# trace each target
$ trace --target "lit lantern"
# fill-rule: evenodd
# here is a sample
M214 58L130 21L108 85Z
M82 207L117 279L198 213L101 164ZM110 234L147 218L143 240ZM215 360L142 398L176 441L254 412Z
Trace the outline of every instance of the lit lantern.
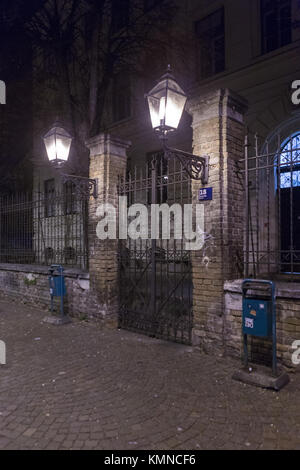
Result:
M68 160L72 139L69 133L57 123L56 123L43 138L45 145L49 161L54 164L58 164L59 165Z
M169 133L177 129L185 107L187 96L176 81L170 70L169 66L167 73L163 75L155 87L151 90L147 96L148 103L152 125L154 130L158 132L163 136L165 136Z

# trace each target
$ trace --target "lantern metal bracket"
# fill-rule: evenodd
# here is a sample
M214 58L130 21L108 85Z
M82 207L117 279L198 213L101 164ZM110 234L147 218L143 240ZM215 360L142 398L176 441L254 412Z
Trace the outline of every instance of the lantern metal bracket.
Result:
M167 160L172 159L177 159L181 164L191 179L199 181L201 180L202 184L204 185L208 183L209 163L209 155L197 156L187 152L177 149L168 147L165 143L164 145L164 155Z
M75 175L61 174L62 181L63 183L67 183L69 182L73 184L76 192L82 196L91 197L97 198L98 194L98 184L97 179L91 179L87 177L77 176Z

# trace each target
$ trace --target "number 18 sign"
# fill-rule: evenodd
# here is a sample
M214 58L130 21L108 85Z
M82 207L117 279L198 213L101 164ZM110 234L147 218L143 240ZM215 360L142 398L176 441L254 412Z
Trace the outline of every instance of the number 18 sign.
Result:
M211 201L213 198L213 188L211 187L207 188L205 188L199 189L199 193L198 197L199 201Z

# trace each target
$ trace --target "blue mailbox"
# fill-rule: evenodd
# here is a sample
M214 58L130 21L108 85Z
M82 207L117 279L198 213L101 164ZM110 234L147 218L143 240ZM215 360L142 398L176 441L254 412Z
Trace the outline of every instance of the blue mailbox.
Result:
M50 279L50 294L57 297L64 296L66 292L65 289L64 277L56 275L57 276L51 276Z
M49 277L50 295L60 297L65 295L66 293L64 276L63 274L64 268L60 265L51 265L50 269L49 270Z
M272 301L268 300L261 299L243 298L243 333L258 336L264 337L268 337L272 335Z
M53 297L60 297L61 299L60 305L61 315L64 315L63 302L63 298L66 294L65 279L63 273L64 269L61 265L57 265L53 264L49 269L49 284L51 300L51 311L53 311Z

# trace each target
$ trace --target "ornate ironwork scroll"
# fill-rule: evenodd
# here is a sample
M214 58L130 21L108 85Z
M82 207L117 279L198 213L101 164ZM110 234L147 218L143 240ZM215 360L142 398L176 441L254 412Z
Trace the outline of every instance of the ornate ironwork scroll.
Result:
M87 196L85 197L91 196L95 198L97 198L98 192L97 184L97 180L79 176L63 174L60 176L62 177L62 181L63 183L67 183L69 182L73 184L76 192L83 196Z
M208 180L209 156L197 156L174 148L170 148L165 145L164 148L164 155L167 160L171 159L176 158L180 163L191 179L197 180L201 180L202 184L207 184Z

